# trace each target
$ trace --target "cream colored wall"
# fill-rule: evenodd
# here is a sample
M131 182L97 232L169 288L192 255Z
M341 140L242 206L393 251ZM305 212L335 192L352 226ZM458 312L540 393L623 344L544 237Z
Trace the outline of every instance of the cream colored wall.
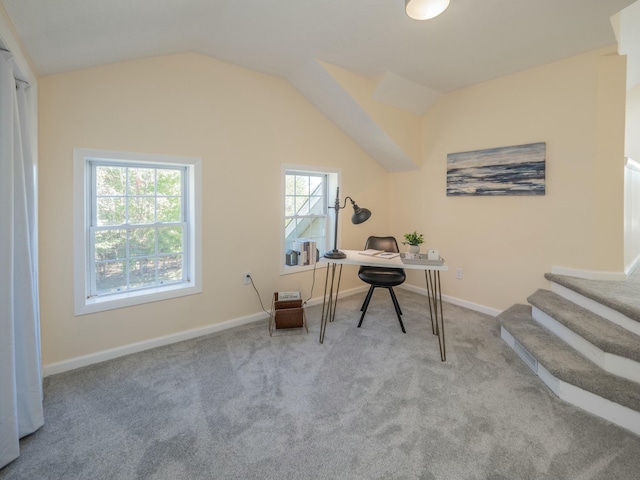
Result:
M342 215L340 247L358 249L369 234L401 234L416 229L426 234L427 246L439 248L452 270L442 276L445 295L500 310L524 299L537 288L547 286L542 275L555 265L588 270L621 271L623 267L623 142L617 129L624 130L624 60L604 49L444 95L423 119L420 172L388 174L285 81L195 54L175 55L113 65L42 78L40 82L40 261L43 357L44 365L254 314L261 308L252 288L241 285L242 271L251 271L267 308L273 290L300 289L308 296L312 279L311 272L280 276L280 201L281 163L306 164L342 169L342 192L375 213L367 223L353 227ZM76 147L194 156L203 158L203 294L78 317L73 317L72 237L72 151ZM446 197L446 153L540 141L547 142L547 194L543 197ZM359 287L354 267L346 267L342 288ZM409 282L421 287L424 279L410 273ZM455 267L464 268L464 280L454 280ZM249 220L238 219L246 211L254 212ZM320 296L320 276L313 296Z
M280 276L280 206L281 163L290 163L341 168L343 192L374 212L370 221L357 227L342 218L341 248L360 248L368 234L386 230L389 221L385 195L389 182L387 173L285 81L196 54L185 54L124 63L41 78L40 87L40 249L42 348L44 365L250 315L261 310L253 288L242 285L242 272L250 271L268 310L273 291L299 289L309 296L312 278L311 272ZM77 317L73 316L72 165L73 147L194 156L203 158L203 294ZM355 274L343 276L344 289L360 285ZM318 279L313 296L322 295Z
M603 49L593 52L453 92L443 97L424 117L425 167L418 173L399 173L391 175L392 231L397 235L416 229L425 234L427 247L437 247L453 271L443 275L443 292L452 297L500 310L522 301L539 287L549 287L543 276L553 265L588 270L621 272L623 268L623 178L622 163L623 151L625 58L613 56L614 49ZM446 197L446 159L448 153L521 144L546 141L546 195L539 197ZM411 274L409 281L420 287L425 280ZM454 272L457 267L463 268L463 280L455 280Z
M594 240L591 254L592 262L589 269L599 271L624 272L624 158L626 83L626 57L614 53L596 58L598 70L596 95L597 105L595 121L596 152L592 182L593 188L594 207L592 211L593 217L590 234Z

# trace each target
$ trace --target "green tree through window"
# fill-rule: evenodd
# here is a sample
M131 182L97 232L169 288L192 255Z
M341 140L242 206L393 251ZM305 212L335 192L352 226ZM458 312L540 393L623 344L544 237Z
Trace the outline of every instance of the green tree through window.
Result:
M186 233L184 195L186 170L182 167L146 167L130 166L121 163L93 162L91 166L93 193L90 232L93 243L93 279L91 283L91 295L101 295L180 282L184 281L184 270Z

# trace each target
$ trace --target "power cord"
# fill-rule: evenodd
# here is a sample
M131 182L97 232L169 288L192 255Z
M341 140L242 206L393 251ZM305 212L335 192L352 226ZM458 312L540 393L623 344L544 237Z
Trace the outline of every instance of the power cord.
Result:
M258 291L251 275L249 273L247 276L249 279L253 288L255 291L261 306L261 309L271 317L271 312L267 311L264 307L259 291ZM310 296L303 302L303 306L307 304L313 297L313 292L316 280L316 271L317 263L314 265L312 277L312 284L310 292Z
M251 274L246 274L246 277L249 279L254 290L255 291L261 306L262 311L266 313L269 317L269 331L270 337L272 334L272 328L274 320L274 315L272 311L267 311L264 306L261 296L252 278ZM308 301L312 299L316 278L316 270L317 262L313 267L312 283L311 290L309 298L302 303L302 306L306 305ZM308 329L305 322L303 324L308 334Z
M255 291L260 303L262 310L269 315L270 318L272 316L271 312L267 311L264 307L261 297L250 274L248 275L247 275L251 282L251 284Z
M316 271L317 261L314 265L312 279L312 284L309 298L306 299L303 303L303 305L306 305L308 301L312 299L313 297L313 290L315 285L316 277Z

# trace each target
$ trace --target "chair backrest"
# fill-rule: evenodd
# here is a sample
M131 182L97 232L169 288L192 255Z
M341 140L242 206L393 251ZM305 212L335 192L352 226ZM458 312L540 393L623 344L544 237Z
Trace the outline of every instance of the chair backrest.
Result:
M364 249L370 249L383 250L389 252L398 253L399 251L398 245L395 237L391 236L380 237L376 236L371 236L367 239Z

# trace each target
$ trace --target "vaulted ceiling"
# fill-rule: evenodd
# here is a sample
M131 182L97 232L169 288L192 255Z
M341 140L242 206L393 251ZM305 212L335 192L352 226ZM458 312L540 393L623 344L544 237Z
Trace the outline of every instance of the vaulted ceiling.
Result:
M326 91L334 92L328 105L316 105L350 133L366 149L370 146L378 150L369 152L387 168L403 170L416 167L407 155L392 145L376 125L367 123L355 102L341 102L336 99L344 92L323 72L322 65L329 64L377 81L376 99L421 115L440 94L491 79L616 43L611 18L635 0L452 0L448 9L440 16L428 21L417 21L406 17L403 0L31 0L1 0L38 74L42 76L122 61L181 52L196 52L252 69L284 77L313 101L315 96L327 99Z

